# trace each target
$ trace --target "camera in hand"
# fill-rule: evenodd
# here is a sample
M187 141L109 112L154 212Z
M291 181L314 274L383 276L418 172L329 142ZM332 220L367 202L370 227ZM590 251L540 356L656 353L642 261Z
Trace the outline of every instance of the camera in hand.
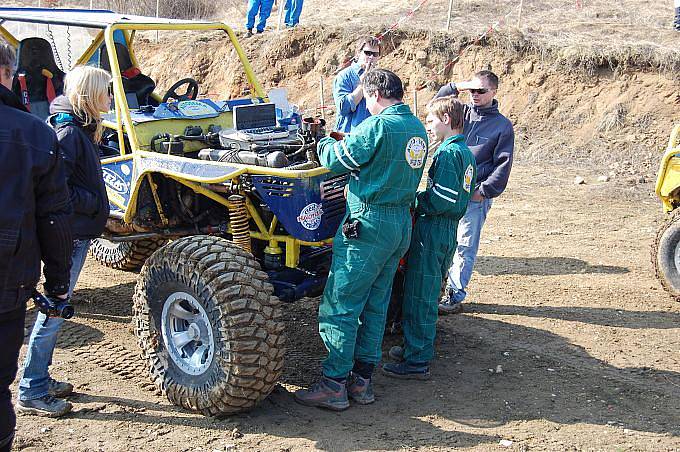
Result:
M54 297L49 297L42 294L35 290L32 297L38 310L46 316L46 323L49 317L60 317L66 319L72 318L75 312L74 308L70 302L70 298L62 299Z

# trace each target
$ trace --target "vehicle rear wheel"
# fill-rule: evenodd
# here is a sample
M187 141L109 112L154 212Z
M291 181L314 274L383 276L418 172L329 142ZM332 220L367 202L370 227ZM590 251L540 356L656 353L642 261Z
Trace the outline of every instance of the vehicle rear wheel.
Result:
M273 294L272 286L252 255L224 239L207 236L191 236L174 241L153 254L142 268L134 297L135 331L155 384L173 403L212 416L226 415L245 411L255 406L273 390L283 368L285 338L279 300Z
M659 280L666 291L677 300L680 301L680 210L674 212L661 226L658 231L656 238L652 247L651 259L654 266L656 276Z
M127 271L136 271L140 269L148 257L152 255L154 251L163 246L168 241L164 239L146 239L133 241L119 242L114 242L101 238L93 240L89 251L90 255L96 259L99 263L112 268Z

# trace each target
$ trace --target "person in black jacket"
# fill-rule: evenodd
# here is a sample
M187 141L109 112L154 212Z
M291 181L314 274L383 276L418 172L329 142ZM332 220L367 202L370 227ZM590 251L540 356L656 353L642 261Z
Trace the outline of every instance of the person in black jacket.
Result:
M24 334L26 303L35 289L40 276L40 261L44 263L45 293L52 298L67 298L72 240L69 219L71 212L67 186L63 176L62 164L54 131L37 118L29 114L18 99L10 90L12 83L12 69L15 61L14 50L6 44L0 44L0 148L0 175L2 182L0 193L0 452L7 452L11 449L16 421L9 388L17 373L17 362Z
M108 72L92 67L80 66L67 73L65 80L65 94L55 99L50 106L51 115L47 120L55 129L64 158L66 179L70 190L70 199L73 209L71 228L73 236L73 249L69 288L69 296L73 291L85 261L91 240L100 236L104 229L109 212L109 204L103 179L97 144L102 135L101 111L108 111L111 101L109 90L111 78ZM70 383L57 381L50 376L48 371L59 330L65 319L55 318L44 324L44 314L39 314L37 318L30 337L24 367L24 374L19 384L18 410L26 413L58 417L70 411L70 403L62 399L72 393L73 387Z

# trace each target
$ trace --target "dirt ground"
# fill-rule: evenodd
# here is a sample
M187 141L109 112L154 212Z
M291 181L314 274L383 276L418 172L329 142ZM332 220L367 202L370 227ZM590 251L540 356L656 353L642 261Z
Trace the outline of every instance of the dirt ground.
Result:
M221 420L208 418L179 409L151 391L130 327L135 274L113 271L88 261L75 296L78 314L62 333L52 367L54 375L75 384L74 412L61 420L19 416L16 446L17 450L145 450L209 451L218 450L445 450L457 447L479 450L503 449L500 440L513 441L508 450L680 450L680 304L671 300L660 288L650 269L649 250L661 207L650 195L651 184L622 188L617 182L595 183L596 173L581 173L589 183L577 186L572 183L574 171L564 167L520 164L515 167L508 191L496 202L489 216L465 314L441 318L431 382L403 382L375 376L377 402L370 406L355 406L340 414L296 405L290 392L317 379L324 351L317 332L316 311L319 299L307 299L285 306L289 338L287 363L281 386L253 412ZM388 337L385 349L396 340Z

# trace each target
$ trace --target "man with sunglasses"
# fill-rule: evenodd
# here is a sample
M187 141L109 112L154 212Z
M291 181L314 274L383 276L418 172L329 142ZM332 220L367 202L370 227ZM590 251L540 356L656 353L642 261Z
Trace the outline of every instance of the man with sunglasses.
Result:
M506 188L512 166L514 146L514 132L512 124L498 109L498 102L495 98L499 82L497 77L492 71L484 70L475 74L472 80L458 83L450 83L442 87L435 97L450 96L458 96L460 91L469 91L471 103L466 105L463 128L463 133L467 145L475 157L477 168L477 183L464 217L460 220L457 233L457 246L453 261L448 273L445 293L439 305L439 312L442 314L462 312L462 302L467 295L466 288L471 277L480 241L481 231L492 204L492 199L498 197Z
M356 54L351 65L339 72L334 81L333 90L333 96L337 114L336 131L347 133L371 115L366 106L362 85L365 75L376 66L380 56L380 41L374 37L365 37L359 40Z

